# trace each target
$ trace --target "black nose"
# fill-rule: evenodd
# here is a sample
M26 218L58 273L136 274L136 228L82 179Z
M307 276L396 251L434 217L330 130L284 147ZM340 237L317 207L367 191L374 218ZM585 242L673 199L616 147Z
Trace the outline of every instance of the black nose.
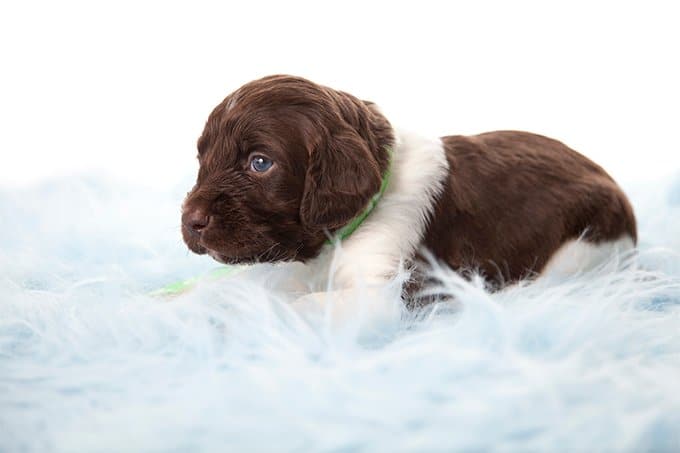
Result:
M192 232L199 235L201 231L207 227L210 222L210 216L206 215L204 211L200 209L195 209L183 213L182 218L182 223Z

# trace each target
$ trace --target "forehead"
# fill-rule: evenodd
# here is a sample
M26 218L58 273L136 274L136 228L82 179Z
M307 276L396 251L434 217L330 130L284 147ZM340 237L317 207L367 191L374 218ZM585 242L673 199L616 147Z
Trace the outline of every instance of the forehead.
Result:
M210 117L197 144L199 152L204 152L216 149L231 151L244 150L260 147L274 147L289 146L294 144L302 145L306 136L302 130L305 121L297 116L292 112L288 112L281 108L243 108L237 109L233 107L229 110L213 112Z
M323 135L320 128L323 121L320 117L326 103L323 88L306 80L288 76L272 76L248 83L225 98L211 113L198 143L199 153L207 153L213 159L234 161L253 151L265 151L281 160L288 160L291 156L297 160L306 159L309 150L316 146Z
M236 147L245 148L259 146L289 145L295 142L299 145L314 138L315 121L309 115L316 110L305 93L295 89L285 89L269 84L256 84L252 86L246 85L230 95L212 111L198 143L199 152L216 147L227 149Z

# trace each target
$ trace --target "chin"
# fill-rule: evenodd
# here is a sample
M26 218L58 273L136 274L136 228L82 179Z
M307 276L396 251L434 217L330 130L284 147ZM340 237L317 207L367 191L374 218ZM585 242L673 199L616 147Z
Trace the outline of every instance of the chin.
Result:
M247 257L236 257L224 255L220 253L213 251L209 251L206 253L216 261L222 264L229 265L249 264L253 264L258 262L255 258Z
M262 263L274 263L286 260L276 256L266 256L271 253L271 249L263 251L259 253L238 254L238 255L229 254L214 250L208 249L203 254L207 254L218 262L227 265L248 265Z

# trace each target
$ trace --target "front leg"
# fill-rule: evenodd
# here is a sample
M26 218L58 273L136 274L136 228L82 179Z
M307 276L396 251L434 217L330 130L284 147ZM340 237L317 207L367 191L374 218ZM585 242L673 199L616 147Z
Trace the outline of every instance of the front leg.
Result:
M342 330L350 328L359 328L363 331L384 329L385 326L395 326L401 318L403 306L399 292L392 289L394 288L377 287L373 288L357 288L311 293L297 299L290 305L298 314L310 323L316 325L326 325L332 330Z
M312 292L296 299L292 304L292 308L305 319L312 323L325 323L333 328L344 326L360 325L364 327L390 324L394 325L401 317L404 305L402 299L404 279L407 273L404 269L399 248L385 246L385 239L381 240L368 228L360 230L341 244L328 248L306 266L308 281Z

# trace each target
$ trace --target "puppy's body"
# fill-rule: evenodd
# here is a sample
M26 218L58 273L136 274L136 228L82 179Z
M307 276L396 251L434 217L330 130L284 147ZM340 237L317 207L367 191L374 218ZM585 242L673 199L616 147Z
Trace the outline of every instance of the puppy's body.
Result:
M600 167L561 143L545 137L524 132L498 131L469 137L451 136L442 138L450 169L442 195L438 198L431 222L424 239L424 245L453 268L478 270L496 283L511 282L541 272L558 249L571 240L581 239L584 243L597 244L612 242L626 237L636 242L636 227L632 209L626 197L609 175Z
M379 205L356 233L345 240L334 264L336 286L348 287L357 279L377 283L393 273L403 260L408 260L423 252L431 252L435 257L461 272L479 272L496 287L539 274L551 259L553 271L565 274L608 259L615 251L610 245L619 243L616 252L631 248L636 240L635 220L628 199L603 169L561 143L539 135L513 131L499 131L472 136L451 136L436 140L428 140L411 133L397 133L390 185ZM317 260L308 263L312 269L324 268L335 251L330 245ZM589 249L611 251L605 254L583 252ZM565 246L570 246L570 253L556 253Z
M372 103L365 102L343 93L291 76L274 76L249 83L225 99L212 113L199 144L201 166L197 183L185 202L183 212L183 234L188 246L197 253L207 253L223 262L277 261L303 260L314 273L326 273L332 261L336 287L351 288L360 280L367 283L382 282L394 275L402 263L413 263L420 251L427 250L454 269L479 271L498 286L540 273L549 262L552 268L567 269L575 256L600 256L596 253L574 252L579 247L607 250L607 244L633 244L636 239L635 219L627 199L613 180L597 165L557 141L529 133L504 131L471 136L454 136L432 139L396 131ZM363 211L389 171L389 184L376 207L352 234L341 242L341 253L334 255L336 248L326 240Z

